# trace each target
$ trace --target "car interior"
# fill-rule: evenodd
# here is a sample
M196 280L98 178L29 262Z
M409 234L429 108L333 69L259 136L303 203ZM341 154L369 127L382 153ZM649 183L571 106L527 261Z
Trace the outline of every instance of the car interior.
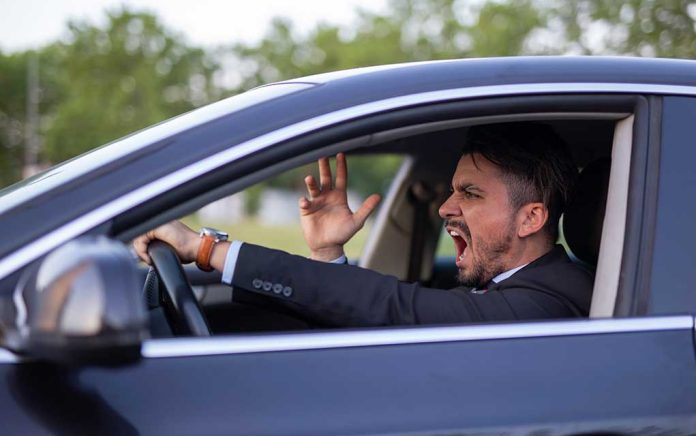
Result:
M443 225L437 209L449 193L450 179L460 155L461 141L470 125L517 121L532 121L546 123L567 143L581 175L575 199L561 219L561 240L572 259L602 278L596 281L591 308L590 317L613 317L621 266L628 187L628 176L632 143L633 116L626 112L560 112L554 113L521 113L431 121L372 132L367 139L363 136L334 143L291 163L295 165L311 162L315 157L342 151L347 153L349 164L352 156L380 154L401 155L404 159L383 200L360 258L350 260L360 266L409 281L417 281L426 286L446 289L456 286L456 268L453 257L437 258L436 253ZM336 327L300 316L290 308L268 298L240 289L233 290L220 282L220 273L204 273L189 265L185 270L214 334L241 332L322 329ZM153 338L173 335L167 316L158 303L157 286L148 279L146 290ZM244 235L230 235L235 239L244 240Z

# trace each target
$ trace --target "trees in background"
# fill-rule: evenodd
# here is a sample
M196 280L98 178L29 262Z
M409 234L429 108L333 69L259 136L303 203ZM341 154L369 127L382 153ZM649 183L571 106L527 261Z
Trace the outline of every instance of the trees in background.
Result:
M26 79L27 75L28 53L4 54L0 52L0 187L20 178L23 161L24 131L24 125L26 117L26 107L25 103L27 86Z
M320 24L305 35L298 34L290 21L282 19L273 20L264 38L256 44L239 44L232 46L228 54L244 65L239 87L246 89L264 83L301 76L356 67L414 61L471 57L504 56L535 52L524 44L534 31L545 26L544 12L529 0L514 0L483 2L448 0L392 0L387 14L358 11L356 22L338 25Z
M68 43L55 45L49 49L57 51L54 62L48 66L60 80L59 87L64 94L46 121L44 134L45 142L45 158L53 162L60 161L140 129L219 98L222 92L213 83L212 77L219 67L203 49L187 46L182 36L165 29L154 15L143 13L135 13L125 9L108 13L108 25L103 29L88 23L69 23L70 39Z
M562 25L567 46L577 53L584 54L596 54L625 55L692 59L696 57L696 2L692 0L570 0L551 3L547 14Z
M102 27L84 22L70 22L68 41L53 43L37 51L0 55L0 185L6 185L20 178L27 132L28 67L32 58L37 62L39 79L38 130L41 140L41 161L48 163L59 162L140 129L222 97L223 90L214 84L213 76L220 70L212 55L199 48L189 46L181 36L163 27L154 15L123 9L106 13L109 21Z
M385 14L359 10L355 22L337 25L324 23L301 35L289 20L274 19L262 40L252 44L235 44L209 51L190 45L181 35L164 27L154 15L125 9L108 12L105 26L82 22L69 23L69 40L53 43L36 52L0 53L0 187L20 179L27 133L27 66L33 56L39 62L39 132L42 142L41 161L56 163L131 132L212 101L264 83L328 71L379 64L435 59L533 54L623 54L688 58L696 57L696 0L496 0L486 1L442 0L392 0ZM369 174L381 169L372 161L371 168L353 167L353 173L364 172L362 191L371 191Z

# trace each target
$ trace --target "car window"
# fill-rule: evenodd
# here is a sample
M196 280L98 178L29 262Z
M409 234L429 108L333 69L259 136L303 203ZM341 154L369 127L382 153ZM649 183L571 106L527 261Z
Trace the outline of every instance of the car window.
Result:
M186 224L195 229L205 226L217 228L228 232L231 239L238 239L245 242L282 250L296 255L309 256L309 250L304 241L299 219L298 200L307 193L303 180L306 175L312 174L318 179L316 164L312 163L286 172L264 181L235 194L206 205L183 219ZM351 210L356 211L367 196L374 192L384 195L403 159L400 155L348 156L349 173L348 200ZM354 261L358 259L369 236L372 220L368 220L365 226L345 247L348 258ZM332 168L336 167L332 160Z
M354 295L346 290L371 289L378 286L390 289L399 280L399 286L428 288L430 297L449 299L451 294L438 291L457 287L459 253L462 249L450 234L444 233L438 212L451 180L452 168L458 157L463 131L458 128L449 132L427 131L391 142L379 143L363 150L370 155L348 155L350 203L354 211L370 193L381 192L385 206L345 248L349 258L363 268L347 270L354 276L370 270L381 274L381 278L372 274L360 283L373 279L378 285L360 287L345 277L335 281L324 276L318 290L338 289L342 292L326 292L327 300L336 295ZM274 265L255 269L237 265L232 286L222 285L219 276L211 275L192 280L214 334L224 334L245 331L276 331L333 327L367 327L371 325L391 325L393 312L373 305L385 305L384 300L371 302L370 313L377 313L377 321L351 318L343 313L323 309L322 304L308 309L309 315L286 303L291 297L316 291L298 281L278 276ZM304 177L311 173L318 179L316 164L311 163L266 180L233 195L209 204L183 219L192 228L207 226L227 231L230 238L303 256L309 255L299 223L298 199L305 195ZM581 127L593 132L601 130L601 141L591 141L594 137L583 137L570 144L575 164L580 166L610 153L615 120L567 120L550 120L541 126L551 127L564 138L576 138L575 132ZM415 324L434 324L477 321L475 311L449 310L454 302L442 300L426 307L425 316ZM573 268L578 290L564 286L562 292L580 296L568 304L575 316L588 316L587 289L592 290L590 272L583 268ZM420 184L431 187L435 194L424 208L414 196ZM273 258L272 254L259 247L246 247L245 255L263 262ZM267 319L260 315L249 316L247 306L262 307L273 312ZM409 324L409 313L399 311L396 324ZM404 155L378 155L373 153L381 149L395 151ZM559 264L561 255L555 248L549 255ZM304 271L305 277L313 277L315 271ZM255 321L248 325L241 322L250 317ZM473 295L484 295L488 289L484 288ZM263 297L263 292L272 292L272 298ZM292 263L294 269L307 263ZM231 316L234 311L244 312L239 316ZM457 319L447 318L452 312ZM602 129L586 129L587 125ZM425 256L412 255L421 251ZM565 312L557 317L570 316Z

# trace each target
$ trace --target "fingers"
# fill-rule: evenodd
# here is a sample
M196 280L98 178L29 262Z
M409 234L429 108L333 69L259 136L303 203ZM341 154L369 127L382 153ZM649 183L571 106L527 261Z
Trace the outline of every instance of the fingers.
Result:
M197 242L198 238L196 233L183 223L176 221L172 221L149 231L143 235L139 236L133 240L133 246L136 253L146 263L151 264L151 259L147 252L148 246L151 241L157 239L161 240L171 245L176 251L182 261L190 257L187 241L193 239Z
M328 158L322 158L318 160L320 180L320 186L321 190L330 190L332 186L332 180L331 171Z
M301 215L306 215L310 212L311 206L311 201L304 197L303 197L301 198L300 198L298 203Z
M369 216L374 210L378 204L380 200L380 195L376 194L372 194L364 201L362 205L354 214L354 219L357 224L362 227Z
M347 168L345 156L343 153L338 153L336 156L336 173L335 188L339 190L345 190L347 182Z
M133 247L136 253L143 261L149 265L151 265L151 261L150 257L147 253L147 247L151 239L146 235L141 235L133 240Z
M315 198L319 196L321 192L313 176L309 175L304 179L307 190L310 196L310 198Z

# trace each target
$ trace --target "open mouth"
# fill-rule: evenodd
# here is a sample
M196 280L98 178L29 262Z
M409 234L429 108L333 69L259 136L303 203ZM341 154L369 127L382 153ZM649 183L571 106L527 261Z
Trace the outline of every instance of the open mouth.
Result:
M452 237L455 245L457 259L456 262L458 266L462 262L463 262L469 253L467 240L464 235L464 233L461 229L453 227L448 227L447 230L448 234Z

